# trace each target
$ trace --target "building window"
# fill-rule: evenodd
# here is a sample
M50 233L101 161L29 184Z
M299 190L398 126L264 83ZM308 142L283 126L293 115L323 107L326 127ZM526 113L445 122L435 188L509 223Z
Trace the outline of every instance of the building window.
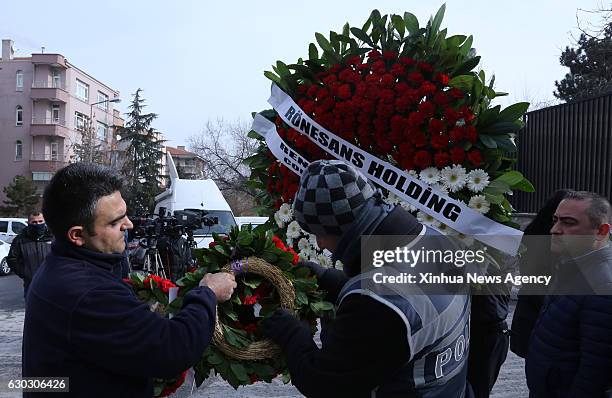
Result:
M79 131L84 131L87 127L88 122L87 124L88 117L78 112L75 112L75 129Z
M15 160L17 161L22 160L23 156L23 147L22 142L18 140L15 145Z
M49 172L32 172L32 180L35 181L48 181L52 179L53 173Z
M50 146L51 148L51 160L53 161L57 161L58 159L58 143L56 142L52 142Z
M76 82L76 96L82 100L88 102L89 98L89 86L85 83L77 79Z
M22 70L18 70L16 73L16 91L23 91L23 72Z
M16 126L22 126L23 124L23 109L22 107L18 105L16 108Z
M98 91L97 96L97 103L98 101L97 107L105 111L108 111L109 97L105 94L101 92Z
M106 140L107 135L107 131L108 127L104 124L100 122L97 122L97 136L98 140L105 142Z
M53 104L52 107L51 111L52 117L52 123L57 124L59 124L60 120L60 106L56 104Z
M52 87L55 88L61 88L61 83L60 72L57 70L53 70L52 73Z

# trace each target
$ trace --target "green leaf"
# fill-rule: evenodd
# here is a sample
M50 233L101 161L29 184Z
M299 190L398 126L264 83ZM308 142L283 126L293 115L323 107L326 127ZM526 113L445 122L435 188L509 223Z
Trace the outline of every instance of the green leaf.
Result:
M405 11L404 16L404 23L406 28L410 34L411 35L418 33L419 29L419 23L417 17L413 14Z
M497 119L501 108L498 104L497 106L487 109L479 114L478 119L478 125L480 130L484 132L484 127L488 125L496 119Z
M238 235L237 243L241 246L248 246L252 243L253 239L252 234L245 230L241 230Z
M322 50L332 53L334 52L333 48L327 39L320 33L316 32L315 35L316 40Z
M398 15L392 15L391 18L393 25L397 31L400 35L400 37L403 37L406 29L404 21L402 17Z
M244 381L249 382L250 380L249 376L247 375L245 367L241 364L240 363L232 362L231 364L230 362L230 367L235 376L241 381L244 382Z
M281 61L277 61L276 67L277 67L279 74L280 77L282 78L291 74L286 64L285 64Z
M212 364L213 365L218 365L224 362L224 359L219 355L215 352L211 352L211 353L207 358L208 363Z
M516 145L511 138L505 135L497 135L492 137L496 141L498 148L502 149L508 152L513 153L517 151L517 147Z
M461 55L465 57L469 52L473 43L473 37L471 34L461 46L459 51Z
M494 123L484 128L480 131L483 134L491 135L495 135L508 134L516 132L522 127L520 124L510 122L503 121Z
M465 61L454 69L453 71L453 75L458 75L465 74L471 71L479 64L480 60L480 56L477 56L470 58Z
M281 79L277 75L270 71L264 71L264 76L276 83L279 84L281 84Z
M465 92L467 92L471 91L474 79L474 76L470 75L461 75L453 77L449 82L450 87L455 87Z
M253 130L250 130L247 135L247 137L255 139L261 139L263 138L260 134Z
M491 148L492 149L497 148L497 144L495 140L490 136L481 134L478 135L479 139L487 148Z
M297 302L298 306L307 305L308 303L308 298L305 292L301 291L297 291L296 294L296 304Z
M437 12L434 18L431 26L431 30L436 33L439 29L443 20L446 7L446 6L447 5L443 4Z
M515 190L526 192L535 192L535 188L534 187L529 180L525 179L522 180L522 181L512 186L514 187L511 187Z
M517 184L521 182L524 178L524 177L520 172L513 170L507 172L493 180L496 181L502 182L506 184L510 187L512 187Z
M376 47L375 45L367 33L360 29L355 27L351 27L353 28L350 28L350 32L358 39L363 42L364 42L372 47Z
M318 51L316 46L314 43L310 43L309 48L309 60L314 60L319 59Z
M530 106L530 103L526 102L520 102L509 106L503 110L500 114L500 120L507 122L512 122L522 117Z
M485 194L484 194L487 201L494 204L500 204L503 202L504 198L504 196L500 194L496 195L490 194L485 192Z

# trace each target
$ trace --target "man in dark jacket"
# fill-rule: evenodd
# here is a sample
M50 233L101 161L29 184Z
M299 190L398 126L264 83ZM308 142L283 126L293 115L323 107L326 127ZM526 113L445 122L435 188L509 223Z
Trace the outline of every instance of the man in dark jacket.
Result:
M302 176L294 204L294 214L303 229L316 235L320 247L329 249L344 265L344 276L338 270L315 268L321 288L328 291L328 298L339 303L335 319L324 327L321 338L322 348L318 348L312 340L309 327L301 323L288 312L281 309L263 323L264 333L280 345L286 356L293 383L306 397L391 397L406 396L458 398L466 396L467 355L469 336L469 297L465 295L434 295L422 293L417 295L394 294L392 286L376 289L372 286L372 273L361 270L361 240L374 235L398 235L407 244L431 236L443 240L440 235L420 224L400 206L394 207L385 203L363 175L350 166L340 161L316 161L309 165Z
M13 241L7 258L7 262L10 268L23 280L24 290L24 298L26 298L28 289L34 275L46 256L50 251L52 237L45 223L43 215L39 212L32 212L28 217L28 225Z
M55 238L51 251L31 283L27 302L23 336L22 373L24 377L69 377L69 392L57 395L75 397L135 397L150 398L153 394L152 377L173 378L197 363L210 340L214 329L216 304L229 298L236 285L233 276L226 274L207 274L197 287L184 296L182 310L172 319L163 318L138 299L131 288L121 280L121 263L125 246L124 231L133 227L126 215L126 205L121 196L122 180L110 169L93 164L75 163L57 172L45 190L43 201L43 213ZM24 393L25 397L37 396L41 393Z
M609 202L597 194L586 192L570 192L559 205L553 217L553 226L551 230L551 251L560 255L562 259L554 273L554 280L550 295L546 299L531 336L526 363L527 382L531 398L602 398L612 391L612 249L609 243L610 224L612 220L612 212Z

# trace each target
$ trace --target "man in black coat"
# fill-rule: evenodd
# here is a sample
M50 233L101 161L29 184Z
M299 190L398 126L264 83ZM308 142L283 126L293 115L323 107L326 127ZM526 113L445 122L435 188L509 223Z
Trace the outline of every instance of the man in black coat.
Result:
M7 258L7 262L12 271L23 280L24 290L24 298L26 298L28 289L34 275L51 249L50 243L53 237L46 226L43 215L39 212L31 212L28 217L28 226L12 241L10 250Z
M608 201L599 195L587 192L571 192L561 201L554 214L551 241L551 251L560 255L561 260L556 269L550 295L546 299L531 336L526 363L527 382L531 398L603 398L612 392L612 249L609 242L610 225L612 221L612 210Z
M153 394L152 377L175 377L198 362L213 333L217 302L228 300L236 284L232 275L226 274L207 274L197 287L184 296L182 310L171 320L149 311L148 305L140 301L129 286L121 280L121 263L125 246L124 231L133 227L126 215L126 205L121 196L122 180L111 169L92 164L75 163L57 172L45 190L43 201L43 214L55 238L51 251L31 283L27 302L23 336L22 373L24 377L69 377L69 392L56 395L74 397L133 397L150 398ZM24 393L24 397L34 397L42 393Z
M440 295L423 293L411 295L397 292L395 288L402 290L404 286L372 286L372 272L361 269L361 241L376 235L385 235L385 241L394 240L421 246L429 238L446 243L446 238L421 224L400 206L387 205L360 172L340 161L316 161L309 165L302 176L294 204L295 218L305 230L316 235L320 247L329 249L344 265L344 271L314 267L321 288L328 291L328 299L339 302L336 318L324 327L321 335L322 349L318 348L312 340L309 326L301 323L287 311L281 310L263 322L264 333L280 345L286 356L293 384L307 397L394 397L457 398L466 396L467 353L469 342L469 317L470 303L468 295L452 294ZM396 270L392 265L379 269ZM427 269L432 270L435 265L426 263Z

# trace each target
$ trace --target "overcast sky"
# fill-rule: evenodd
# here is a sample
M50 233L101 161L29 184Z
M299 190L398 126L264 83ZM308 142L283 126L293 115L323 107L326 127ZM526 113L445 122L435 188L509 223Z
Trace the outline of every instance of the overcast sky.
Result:
M3 1L0 16L0 39L11 38L15 41L16 56L27 56L44 46L46 53L61 53L72 63L121 93L120 111L125 112L135 90L141 87L148 106L147 110L160 114L153 126L165 134L172 146L186 144L188 137L199 133L207 120L223 119L250 121L250 112L267 108L270 84L262 73L278 60L293 64L299 57L307 57L308 44L314 41L314 32L339 31L345 22L360 27L374 7L384 14L410 11L418 17L422 26L443 2L406 0L400 1L331 0L289 1L169 1L165 0L43 1ZM442 27L447 27L450 34L473 34L476 51L482 56L481 66L489 75L496 74L496 90L509 92L511 101L531 100L540 101L553 99L554 81L562 78L568 69L560 67L558 60L561 50L577 35L576 8L593 9L601 5L601 0L448 0L446 15ZM582 19L594 18L586 13L579 13Z

